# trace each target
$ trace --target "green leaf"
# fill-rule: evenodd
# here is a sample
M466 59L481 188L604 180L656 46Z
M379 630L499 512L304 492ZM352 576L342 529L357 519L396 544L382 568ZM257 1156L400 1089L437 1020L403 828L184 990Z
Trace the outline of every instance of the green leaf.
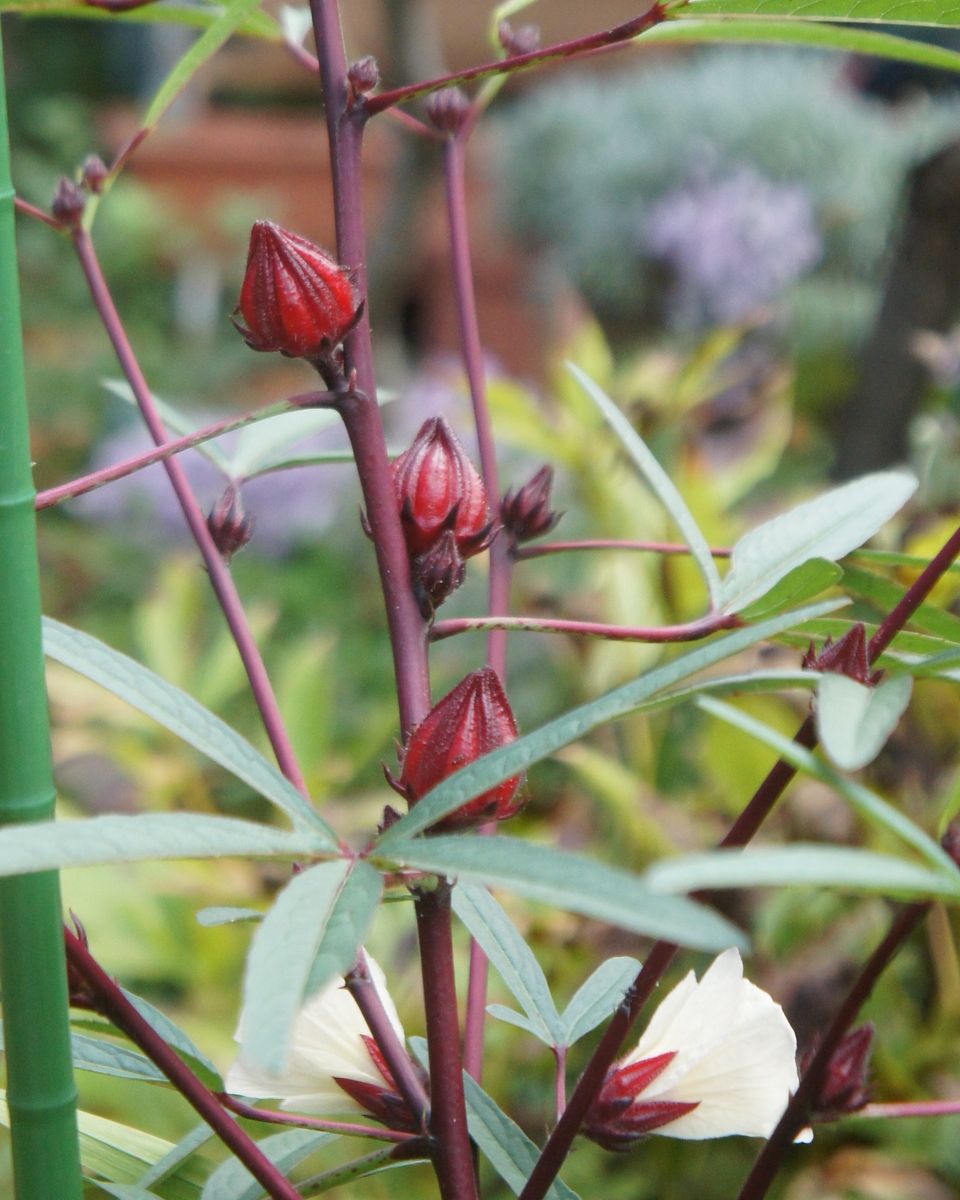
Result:
M822 558L814 558L794 568L758 600L747 606L739 613L745 621L756 621L791 606L805 602L836 584L843 576L843 568Z
M862 477L802 504L749 531L733 547L730 567L723 581L719 603L725 613L739 612L765 595L781 580L797 567L813 558L822 558L832 561L851 552L875 534L911 497L917 486L917 479L907 471L885 471Z
M181 1029L164 1013L142 998L122 988L126 998L156 1033L183 1058L206 1086L212 1090L219 1091L223 1089L223 1080L221 1074L211 1060L199 1049L185 1032Z
M529 1018L533 1032L549 1046L562 1044L563 1028L543 972L534 955L505 912L486 888L461 882L453 891L452 902L454 911L486 955Z
M117 1200L161 1200L157 1193L148 1190L139 1185L131 1184L116 1184L96 1179L93 1184L102 1192L113 1197Z
M190 1131L142 1175L138 1181L139 1187L148 1188L161 1183L179 1168L201 1148L216 1137L213 1131L205 1122L201 1122Z
M187 436L197 431L198 427L194 418L179 409L164 399L152 394L152 400L164 425L169 431L178 436ZM230 462L226 454L215 445L213 440L200 443L194 448L216 467L227 479L231 478ZM125 380L105 379L102 384L109 392L134 408L138 408L137 400L132 388Z
M388 1145L361 1157L323 1171L298 1185L300 1193L305 1200L320 1195L358 1179L393 1170L406 1168L428 1162L430 1157L396 1157L404 1151L398 1144Z
M670 515L686 541L706 583L712 606L718 605L722 587L720 578L708 544L688 507L668 475L622 412L596 383L574 363L566 362L567 369L597 406L622 443L643 477Z
M464 1074L464 1082L468 1127L471 1136L514 1195L520 1195L539 1157L539 1149L469 1075ZM576 1194L557 1178L545 1194L547 1200L579 1200Z
M149 5L128 11L114 12L60 0L0 0L0 12L14 12L26 17L54 17L58 19L73 19L156 25L176 25L203 30L208 28L219 19L223 9L216 5L180 5L173 3ZM274 43L282 42L280 27L274 19L262 12L253 12L246 17L236 32L242 35Z
M44 618L44 652L50 657L102 686L179 737L245 783L288 815L296 827L309 827L322 849L335 851L337 844L335 834L293 785L248 742L218 717L180 689L169 683L133 659L112 649L94 637L49 618Z
M210 906L200 910L196 914L197 923L205 927L211 927L229 924L248 922L257 922L263 919L264 914L262 911L250 908L223 906Z
M687 11L697 17L709 14L724 16L787 17L804 20L875 22L889 24L954 25L960 24L960 9L949 0L690 0Z
M144 116L141 127L148 132L154 128L162 116L200 68L219 50L249 16L259 8L261 0L227 0L220 14L178 61L160 86Z
M605 961L588 977L575 994L561 1016L564 1027L564 1044L568 1046L573 1044L610 1016L621 1003L627 990L639 972L641 964L638 960L625 956L618 956Z
M280 1171L286 1174L315 1151L335 1138L333 1134L301 1129L292 1129L262 1139L257 1143L259 1148ZM232 1157L218 1167L208 1179L202 1191L201 1200L259 1200L267 1194L243 1164Z
M295 875L282 891L254 933L247 961L244 982L244 1006L240 1033L244 1056L273 1074L284 1069L292 1026L308 997L351 966L379 899L382 878L367 863L339 861L320 864ZM332 920L339 913L348 919Z
M495 1003L487 1005L486 1010L490 1016L524 1030L547 1044L553 1044L543 1037L543 1031L539 1024L532 1021L522 1014L504 1005Z
M316 408L285 413L253 426L244 427L230 461L230 470L233 478L248 479L287 465L305 465L307 461L317 460L324 461L327 456L305 455L299 459L289 457L287 453L296 443L339 424L340 418L332 409ZM339 451L334 461L351 461L352 453Z
M903 598L906 589L874 573L845 563L843 586L855 596L869 601L886 614ZM911 626L947 640L955 644L960 642L960 618L934 604L923 603L910 616Z
M637 876L578 855L504 836L492 838L456 834L391 844L390 857L395 864L441 875L497 886L566 911L572 911L654 938L663 938L691 948L714 950L746 945L743 934L727 920L691 900L673 899L666 905Z
M0 877L70 867L172 859L214 858L247 856L261 858L307 858L329 853L326 836L304 828L291 832L232 818L183 813L109 815L74 821L61 821L8 826L0 834Z
M653 890L667 894L682 893L703 888L718 889L752 887L831 886L844 891L869 891L885 895L960 898L960 872L951 863L951 871L934 871L903 859L869 851L829 845L794 844L788 846L721 850L685 856L657 864L646 872L642 879Z
M898 836L935 866L948 871L954 869L953 862L943 849L912 821L883 799L865 787L847 778L790 739L730 705L705 697L698 702L701 708L770 746L780 757L798 769L825 783L843 796L860 815L869 822Z
M638 709L660 692L678 685L688 678L768 638L773 638L798 624L841 607L846 601L834 600L802 608L717 638L592 701L571 710L512 743L476 760L468 766L449 776L429 792L379 839L378 847L386 855L392 854L394 844L424 830L471 799L580 738L592 730Z
M169 1084L165 1075L143 1054L127 1047L83 1034L72 1032L71 1039L74 1068L117 1077L164 1084Z
M724 14L711 19L686 18L681 11L676 18L653 27L642 35L643 44L725 43L782 44L799 45L846 53L863 54L945 70L960 71L960 54L947 48L879 31L818 23L812 20L779 20L772 17L758 20Z
M818 735L826 753L835 764L845 770L858 770L873 761L897 726L909 703L913 680L907 675L892 678L874 687L867 686L839 673L827 672L822 675L817 691L816 714Z

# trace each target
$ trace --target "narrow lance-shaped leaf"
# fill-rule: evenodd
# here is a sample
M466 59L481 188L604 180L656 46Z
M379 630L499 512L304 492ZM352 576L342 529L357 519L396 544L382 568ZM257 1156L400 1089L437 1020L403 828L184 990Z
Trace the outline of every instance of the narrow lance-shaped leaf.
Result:
M622 1001L627 990L640 969L640 962L630 957L620 956L605 960L581 986L575 994L561 1016L564 1027L564 1044L572 1045L610 1016Z
M333 1140L336 1135L303 1129L292 1129L260 1139L257 1146L275 1166L286 1174L314 1152ZM201 1200L258 1200L265 1195L263 1189L242 1163L235 1159L229 1159L217 1168L206 1182L201 1195Z
M254 933L245 971L243 1018L240 1031L243 1055L253 1063L275 1074L283 1070L294 1020L308 997L352 965L379 898L382 878L368 863L359 862L322 863L292 877ZM338 911L350 919L335 921Z
M817 729L823 749L835 764L845 770L858 770L873 761L897 726L909 703L912 689L912 680L909 675L898 676L871 687L841 674L826 672L818 685L816 707Z
M480 758L468 766L449 776L417 802L413 809L391 827L379 840L379 847L385 855L391 854L395 843L422 831L471 799L580 738L592 730L638 709L659 693L767 638L777 637L795 625L833 611L847 603L841 599L808 606L717 638L632 681L566 713L506 746Z
M643 477L665 507L685 539L706 583L712 606L717 606L721 592L721 581L708 544L687 505L664 469L620 410L599 386L575 364L567 362L567 367L596 405L618 436Z
M415 839L390 846L392 863L449 877L501 887L530 899L601 920L650 937L663 938L691 948L714 950L746 945L744 935L727 920L702 905L686 899L655 894L637 876L579 855L505 836L494 838L462 835Z
M14 192L10 171L2 45L0 39L0 827L21 822L47 822L53 815L55 802L40 635L40 605L33 486L30 461L14 221ZM59 881L54 873L0 882L0 986L4 1008L7 1089L12 1123L13 1168L19 1196L78 1200L82 1189L76 1117L76 1092L72 1074ZM43 870L36 861L25 869ZM13 831L1 831L0 842Z
M111 648L94 637L46 617L44 621L44 649L47 655L110 691L210 758L281 809L299 826L308 826L330 851L337 846L335 835L295 787L247 741L203 705L135 660Z
M826 783L843 796L865 820L898 836L935 866L950 872L954 869L953 861L940 846L912 821L892 805L862 785L844 776L792 740L733 706L706 697L698 700L699 707L768 745L784 760L805 773Z
M454 890L452 901L454 910L493 965L528 1017L538 1037L548 1045L562 1044L563 1028L542 969L525 941L502 908L484 887L460 882Z
M808 21L845 21L954 26L960 23L960 12L945 0L884 0L690 0L688 10L691 16L703 16L708 14L736 18L741 15L751 17L786 17Z

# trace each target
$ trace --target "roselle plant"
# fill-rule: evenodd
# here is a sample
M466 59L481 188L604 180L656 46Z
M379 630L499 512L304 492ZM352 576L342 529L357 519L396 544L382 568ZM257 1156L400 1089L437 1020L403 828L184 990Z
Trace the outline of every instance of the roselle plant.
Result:
M527 5L514 0L492 12L496 59L457 74L382 91L370 56L347 63L336 0L313 0L316 57L302 45L292 13L279 24L252 0L234 0L223 8L148 8L150 18L192 22L204 30L161 88L136 135L108 168L93 157L60 186L49 211L22 197L16 206L68 241L155 450L34 496L29 481L8 162L0 162L0 398L0 607L0 818L0 945L9 1110L17 1200L93 1195L295 1200L386 1170L430 1164L416 1186L450 1200L499 1194L493 1175L522 1200L576 1196L559 1177L578 1134L607 1150L630 1150L641 1173L649 1137L701 1140L737 1135L764 1140L739 1196L762 1198L808 1127L869 1109L875 1117L957 1112L957 1101L869 1105L869 1052L885 1028L852 1027L871 989L933 904L960 900L954 800L943 802L940 830L928 830L850 774L874 760L906 712L916 677L955 682L959 639L952 616L927 601L960 552L959 528L905 586L847 560L910 502L917 480L903 469L851 481L758 524L727 549L711 548L681 492L605 387L574 363L568 373L598 455L619 450L683 538L681 542L545 541L561 517L552 502L553 463L502 486L473 284L465 185L466 150L475 125L514 71L617 48L636 57L655 42L714 39L799 41L959 69L960 55L876 32L820 24L786 0L763 0L764 24L739 15L737 0L654 6L618 27L552 46L509 20ZM235 32L284 44L322 81L338 244L326 249L265 219L255 223L234 322L250 349L304 361L305 391L173 438L116 305L92 233L115 179L197 68ZM192 696L90 634L49 619L42 628L45 654L139 709L280 811L282 825L197 812L111 814L55 824L41 663L33 514L158 462L162 463L241 659L275 764ZM364 526L377 562L396 683L399 765L387 766L380 820L352 845L314 804L229 561L257 534L243 511L243 478L231 476L211 511L201 508L176 455L231 431L292 416L342 421L362 493ZM527 770L611 723L686 707L755 738L778 758L713 851L665 857L639 872L519 834L509 823L537 793ZM118 983L76 914L64 926L55 873L62 867L225 856L279 860L286 879L266 913L238 902L203 919L254 924L243 979L237 1057L225 1075L169 1016ZM442 159L455 297L479 463L463 448L468 435L434 415L390 461L378 404L366 280L361 161L366 123L392 118ZM801 1046L777 998L750 981L749 930L716 908L714 891L796 885L864 891L898 900L886 933L855 965L847 993L814 1042ZM511 580L529 559L585 550L687 554L699 572L707 602L701 615L674 624L628 625L512 613ZM533 728L512 702L507 632L540 631L667 646L639 675ZM150 1143L137 1171L85 1112L78 1146L72 1066L175 1089L202 1121L175 1145ZM620 928L641 957L609 956L559 1010L542 967L494 890ZM829 787L884 841L885 853L815 842L746 849L798 771ZM490 1019L513 1026L516 1044L554 1064L554 1090L526 1131L482 1085ZM380 906L404 900L420 963L424 1039L406 1036L384 971L363 948ZM435 700L429 675L431 643L470 630L486 630L485 662L464 652L458 683ZM730 700L789 689L809 696L809 712L791 740ZM487 612L475 618L437 614L487 553ZM713 956L699 974L690 969L648 1014L645 1007L676 957L689 949ZM806 648L786 669L744 655L777 640ZM490 964L520 1008L487 1004ZM936 21L928 0L911 0L897 20ZM575 1080L569 1051L602 1026ZM96 7L135 18L142 0L96 0ZM855 13L837 0L815 15L841 22ZM230 1153L218 1166L204 1151L214 1138ZM351 1154L352 1138L380 1142L376 1150ZM461 962L454 930L463 927L470 949Z

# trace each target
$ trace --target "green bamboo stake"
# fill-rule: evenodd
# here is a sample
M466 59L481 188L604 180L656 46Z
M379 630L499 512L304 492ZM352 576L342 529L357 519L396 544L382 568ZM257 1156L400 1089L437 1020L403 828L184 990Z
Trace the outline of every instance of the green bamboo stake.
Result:
M40 631L40 603L33 488L29 455L14 228L14 195L11 180L2 59L0 42L0 824L51 819L54 812L54 792ZM76 1089L72 1076L59 878L54 871L0 881L0 988L3 998L8 1102L11 1123L16 1200L80 1200L82 1190L76 1117Z

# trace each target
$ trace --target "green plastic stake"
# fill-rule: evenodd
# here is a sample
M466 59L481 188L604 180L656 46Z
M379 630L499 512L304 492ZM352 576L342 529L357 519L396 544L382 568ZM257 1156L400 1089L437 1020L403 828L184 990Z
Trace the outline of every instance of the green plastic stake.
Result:
M54 813L54 792L40 630L40 602L33 488L29 454L14 227L14 194L11 180L2 59L0 42L0 825L50 819ZM72 1074L59 880L55 871L0 880L0 980L4 1009L4 1033L16 1200L80 1200L82 1189L76 1115L76 1090Z

